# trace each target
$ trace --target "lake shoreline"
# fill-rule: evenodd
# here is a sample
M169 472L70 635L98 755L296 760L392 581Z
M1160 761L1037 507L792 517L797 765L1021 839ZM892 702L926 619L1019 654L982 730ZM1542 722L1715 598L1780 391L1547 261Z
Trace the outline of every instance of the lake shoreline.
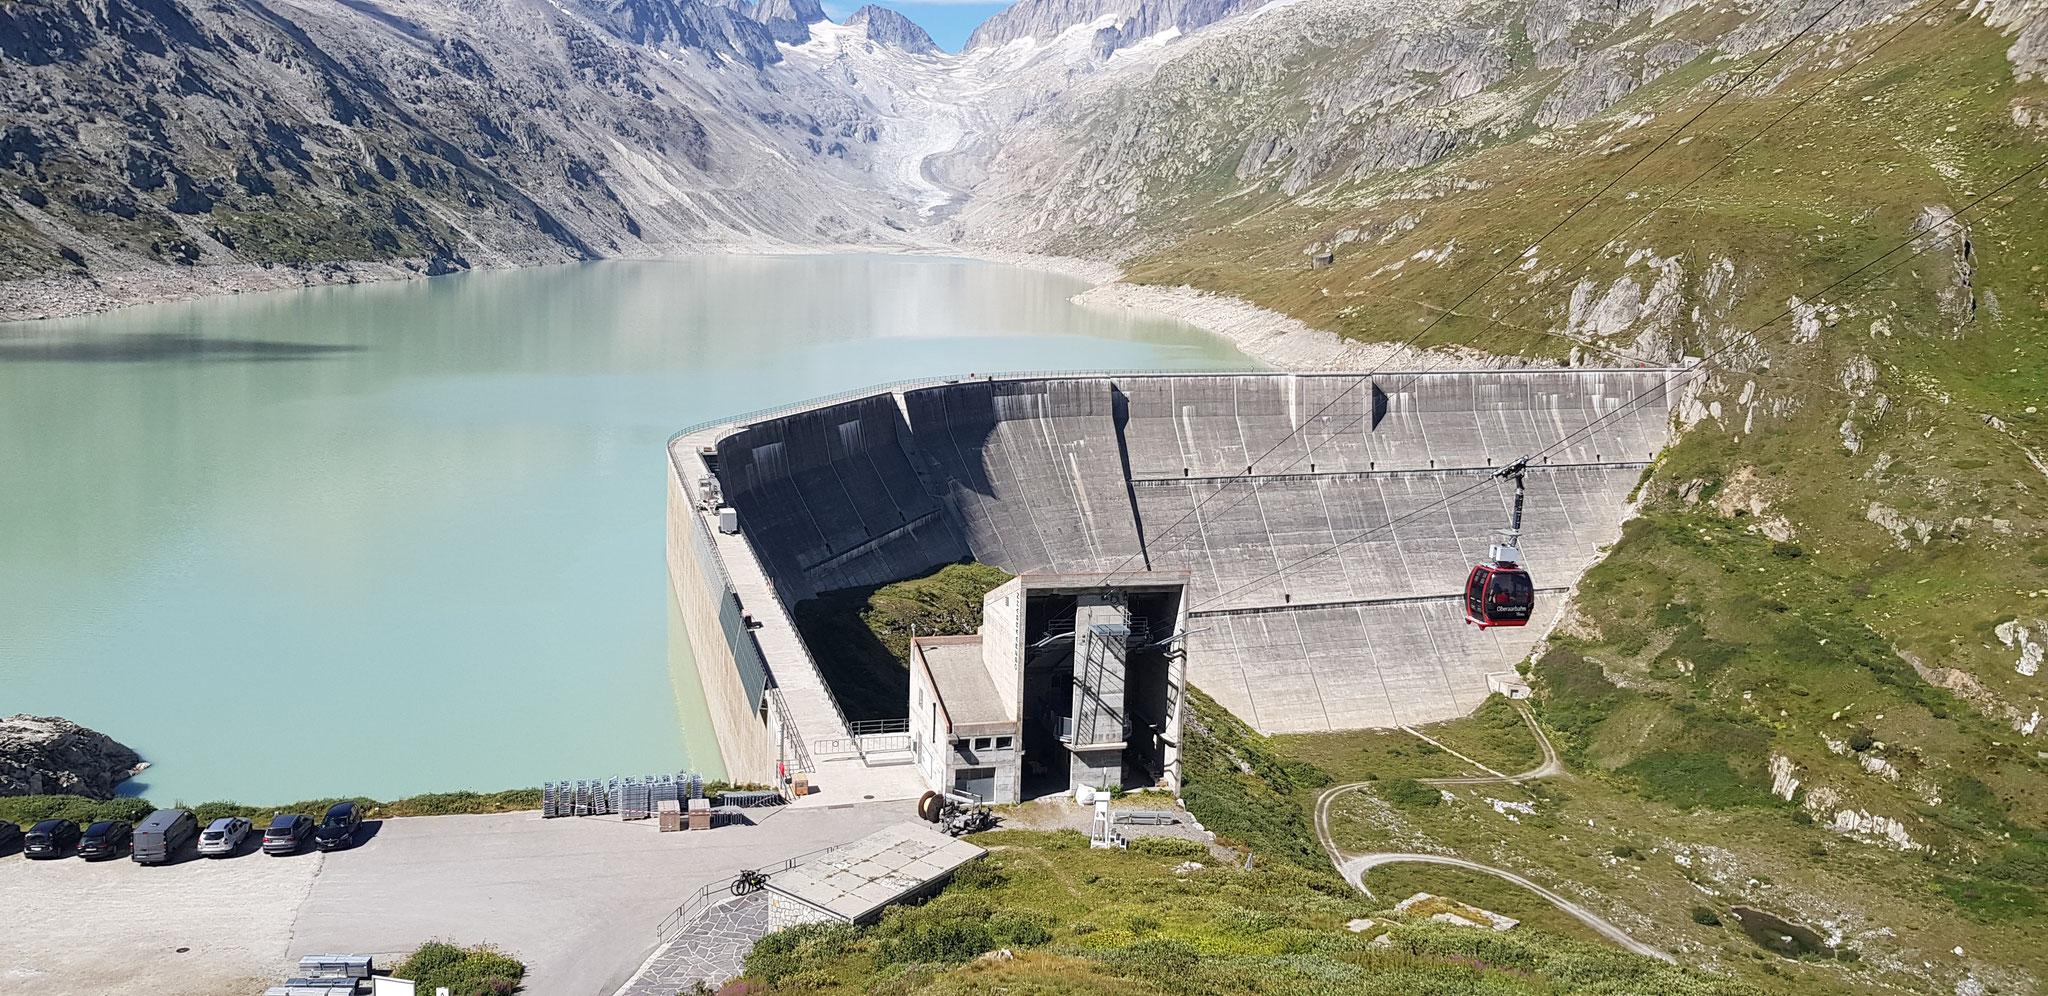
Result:
M1185 286L1172 287L1123 282L1121 266L1104 260L955 245L842 245L756 244L709 246L688 251L619 256L618 260L656 260L708 255L784 256L858 254L967 259L1049 272L1092 284L1069 300L1089 309L1138 311L1182 321L1225 340L1261 365L1282 370L1325 371L1396 369L1458 369L1502 366L1501 357L1470 349L1419 349L1349 339L1244 299ZM204 267L151 267L98 278L91 275L44 277L0 283L0 338L16 323L108 313L129 307L228 296L436 277L426 259L384 262L338 263L309 267L239 263ZM481 264L476 270L520 269L577 262L539 259Z

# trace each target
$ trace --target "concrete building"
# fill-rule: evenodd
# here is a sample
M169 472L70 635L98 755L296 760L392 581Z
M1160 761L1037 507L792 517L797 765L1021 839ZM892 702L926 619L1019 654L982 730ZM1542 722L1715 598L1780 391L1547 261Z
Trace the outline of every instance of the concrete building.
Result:
M1489 694L1487 674L1511 671L1552 623L1563 593L1618 534L1631 489L1669 436L1672 369L1646 368L1331 374L1080 376L930 382L807 404L686 431L671 442L670 568L731 775L764 779L793 765L894 793L960 778L959 770L997 767L968 744L975 764L926 769L904 720L883 731L845 722L788 617L792 606L823 591L895 581L968 557L1026 578L1094 575L1094 587L1115 594L1105 575L1162 574L1180 578L1176 628L1184 679L1268 734L1418 724L1466 714ZM1522 558L1538 585L1538 616L1528 628L1479 630L1462 624L1459 585L1507 517L1511 493L1491 473L1526 456L1528 500ZM1087 725L1066 732L1067 776L1078 781L1108 777L1131 744L1095 703L1073 702L1050 712ZM1113 682L1116 626L1141 612L1072 594L1075 632L1066 654ZM1030 749L1045 696L1071 695L1079 684L1043 684L1022 650L1024 688L1013 698L991 670L1006 721L1018 721L1024 773L1050 753ZM709 474L737 514L739 533L723 536L695 490ZM943 696L959 652L926 646L927 690ZM991 609L983 649L998 623Z
M916 638L912 643L911 676L908 729L925 781L935 789L965 791L984 801L1006 803L1020 801L1022 720L1013 695L1007 704L985 660L983 642L980 636Z
M1005 803L1068 791L1074 787L1180 787L1179 740L1186 686L1183 642L1186 573L1136 571L1109 575L1023 575L986 595L982 630L977 635L913 639L909 728L923 776L933 788L967 791L986 801Z

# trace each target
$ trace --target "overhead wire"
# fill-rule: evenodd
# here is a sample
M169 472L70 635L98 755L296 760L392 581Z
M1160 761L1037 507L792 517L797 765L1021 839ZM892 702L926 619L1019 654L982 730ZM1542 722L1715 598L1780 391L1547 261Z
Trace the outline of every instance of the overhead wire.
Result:
M1531 302L1544 294L1556 281L1577 268L1584 260L1647 222L1702 180L1733 162L1752 145L1787 119L1861 67L1942 6L1944 0L1925 0L1919 6L1925 9L1904 21L1900 27L1832 76L1824 83L1812 89L1738 145L1676 189L1660 197L1657 203L1605 242L1588 244L1567 264L1558 268L1533 292L1502 314L1492 317L1480 336L1503 324ZM1583 345L1591 345L1613 356L1638 362L1648 361L1567 336L1561 336Z
M1521 254L1509 260L1376 363L1373 368L1355 378L1349 386L1250 461L1244 474L1231 476L1224 487L1197 501L1195 506L1157 535L1169 535L1200 513L1203 507L1225 491L1230 480L1252 480L1256 492L1255 467L1379 373L1386 363L1402 353L1517 264L1515 260L1527 258L1544 243L1699 120L1849 1L1836 0L1681 124L1591 195L1564 215ZM1153 553L1144 542L1107 574L1111 576L1124 573L1132 562ZM1341 432L1363 420L1363 414L1347 424ZM1290 469L1303 458L1298 457L1283 469ZM1169 547L1159 552L1168 552L1178 547Z
M1945 243L1931 234L1994 196L2048 167L2048 159L2042 159L1947 216L1888 249L1813 294L1813 300L1821 300L1826 294L1913 244L1925 241L1923 246L1880 272L1882 276ZM1451 495L1431 501L1396 518L1367 529L1214 596L1188 611L1202 611L1294 568L1337 552L1353 543L1441 506L1445 507L1491 482L1488 478ZM1797 312L1796 307L1789 305L1769 319L1733 337L1670 380L1702 370L1712 359L1737 347L1753 344L1756 334ZM1531 460L1545 455L1587 433L1606 421L1638 406L1651 395L1643 393L1530 455ZM2009 208L2020 199L2016 196L1996 210Z

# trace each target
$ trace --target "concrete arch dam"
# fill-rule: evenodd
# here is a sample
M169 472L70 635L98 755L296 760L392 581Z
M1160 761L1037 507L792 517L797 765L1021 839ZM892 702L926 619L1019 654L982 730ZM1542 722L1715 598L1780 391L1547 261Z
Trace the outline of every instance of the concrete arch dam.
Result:
M1490 478L1492 470L1570 437L1529 468L1523 559L1539 587L1539 624L1554 620L1565 590L1617 536L1629 493L1669 436L1671 369L1384 373L1088 376L944 382L885 391L678 438L670 452L681 487L713 469L782 608L831 588L888 583L967 556L1014 573L1189 571L1188 679L1264 732L1303 732L1427 723L1467 713L1488 694L1487 674L1512 669L1546 626L1483 631L1462 622L1463 575L1508 519L1513 487Z

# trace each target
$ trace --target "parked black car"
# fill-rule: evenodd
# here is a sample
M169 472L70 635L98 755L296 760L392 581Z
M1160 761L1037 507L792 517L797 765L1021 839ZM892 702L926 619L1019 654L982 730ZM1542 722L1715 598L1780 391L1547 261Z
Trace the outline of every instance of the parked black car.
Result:
M320 851L333 851L353 846L357 829L361 822L361 816L355 802L340 802L330 808L314 834L314 843Z
M27 857L37 859L49 859L66 857L74 853L80 838L80 829L74 821L60 819L48 819L36 823L24 836L24 852Z
M9 853L22 843L23 834L18 825L8 821L0 820L0 854Z
M315 831L315 822L310 816L302 814L277 814L263 833L261 849L268 855L287 855L297 853L313 838Z
M80 857L89 860L128 856L132 848L133 830L132 825L124 821L101 821L93 823L85 829L77 844L77 852Z

